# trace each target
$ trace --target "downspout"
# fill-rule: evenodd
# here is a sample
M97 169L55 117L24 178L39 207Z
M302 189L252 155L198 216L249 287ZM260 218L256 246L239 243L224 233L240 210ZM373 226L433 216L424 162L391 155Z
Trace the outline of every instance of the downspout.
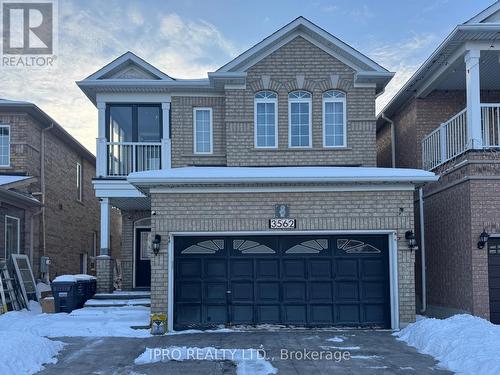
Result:
M422 307L420 312L423 313L425 312L427 307L426 296L426 264L425 241L425 233L424 210L423 189L421 186L419 189L419 211L420 233L420 239L421 261L421 276L422 288L421 292L422 296Z
M387 117L386 118L385 113L381 113L381 118L386 121L390 124L391 138L391 162L392 168L396 168L395 153L395 135L394 122Z
M29 257L31 261L31 266L33 270L34 262L34 217L40 215L43 211L42 207L41 209L34 213L30 216L30 242Z
M48 128L42 129L41 134L41 157L40 174L41 184L42 206L42 218L41 216L42 222L42 249L43 247L42 255L46 256L46 199L45 176L45 133L53 128L53 124L52 122Z

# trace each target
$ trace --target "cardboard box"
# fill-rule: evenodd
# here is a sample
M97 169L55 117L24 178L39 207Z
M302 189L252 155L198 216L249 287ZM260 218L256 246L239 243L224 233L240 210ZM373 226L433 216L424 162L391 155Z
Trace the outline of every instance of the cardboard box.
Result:
M55 311L54 297L47 297L45 298L44 298L40 301L43 313L54 313Z

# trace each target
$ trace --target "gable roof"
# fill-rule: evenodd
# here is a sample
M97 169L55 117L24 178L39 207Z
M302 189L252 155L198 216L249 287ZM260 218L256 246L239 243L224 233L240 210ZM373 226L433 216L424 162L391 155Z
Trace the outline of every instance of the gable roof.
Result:
M89 76L84 80L96 80L110 78L116 73L128 67L133 66L151 77L150 79L169 81L175 80L143 59L133 53L128 51Z
M500 11L500 0L497 0L496 2L467 21L463 24L487 23L490 22L492 17L496 13ZM494 17L495 21L493 22L498 22L498 17Z

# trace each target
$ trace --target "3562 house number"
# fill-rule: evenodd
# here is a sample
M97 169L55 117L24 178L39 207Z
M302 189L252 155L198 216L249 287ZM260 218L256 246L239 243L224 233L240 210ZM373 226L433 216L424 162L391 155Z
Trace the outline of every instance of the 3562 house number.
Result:
M295 229L296 227L296 221L295 219L285 218L274 218L269 220L269 228L272 229Z

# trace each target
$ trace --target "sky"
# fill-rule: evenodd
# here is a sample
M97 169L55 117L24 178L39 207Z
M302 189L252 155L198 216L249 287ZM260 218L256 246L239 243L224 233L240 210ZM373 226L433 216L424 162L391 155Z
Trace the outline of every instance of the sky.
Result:
M464 22L492 4L494 0L382 0L370 1L352 0L270 1L189 0L175 1L132 0L80 1L58 0L58 54L56 68L12 68L0 67L0 98L29 101L38 105L91 151L95 153L95 139L97 135L97 110L75 84L125 52L130 50L172 77L179 78L207 78L207 73L215 70L297 17L302 15L374 60L396 74L383 95L376 100L379 111L412 74L437 47L456 25Z

